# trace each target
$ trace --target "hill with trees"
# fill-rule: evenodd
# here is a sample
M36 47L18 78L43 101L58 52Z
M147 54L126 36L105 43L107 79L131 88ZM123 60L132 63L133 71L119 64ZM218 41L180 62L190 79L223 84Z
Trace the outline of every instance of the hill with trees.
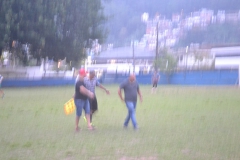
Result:
M137 39L139 40L144 33L146 28L145 24L141 22L141 15L145 12L149 13L149 18L153 18L157 14L158 14L167 18L170 19L174 13L180 13L184 16L190 15L192 12L200 10L202 8L212 9L215 13L219 10L232 11L240 11L240 0L180 0L170 0L166 1L162 0L153 0L149 1L145 0L112 0L105 3L104 2L105 12L108 16L108 20L107 27L109 31L109 36L107 40L108 43L113 43L115 47L130 45L130 41ZM218 26L214 25L209 27L208 31L192 31L180 44L184 44L192 40L193 36L195 41L200 41L205 39L207 42L211 41L216 40L222 43L228 41L236 41L240 42L238 38L239 34L234 35L233 33L239 33L239 24L235 25L227 24L228 25L224 25ZM222 39L217 36L219 34L226 35L226 39L223 42Z

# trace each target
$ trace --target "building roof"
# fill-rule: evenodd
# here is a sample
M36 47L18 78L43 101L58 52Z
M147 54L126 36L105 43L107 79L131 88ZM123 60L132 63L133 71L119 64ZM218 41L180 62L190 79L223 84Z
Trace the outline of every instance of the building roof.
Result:
M149 51L149 50L145 48L135 47L134 49L134 56L133 54L133 48L131 47L122 47L120 48L116 48L109 50L104 51L99 54L101 55L95 56L94 55L93 59L122 59L133 58L133 56L136 58L144 58L155 57L155 51Z
M240 46L236 46L232 47L226 47L212 48L211 50L211 54L215 57L229 57L236 56L240 56Z

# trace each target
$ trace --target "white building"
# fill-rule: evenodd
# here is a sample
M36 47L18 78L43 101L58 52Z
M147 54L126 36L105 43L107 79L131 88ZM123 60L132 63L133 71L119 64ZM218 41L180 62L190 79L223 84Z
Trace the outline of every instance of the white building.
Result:
M240 63L240 46L236 46L234 47L230 47L212 48L211 50L211 54L215 60L215 68L218 69L237 69L239 67Z

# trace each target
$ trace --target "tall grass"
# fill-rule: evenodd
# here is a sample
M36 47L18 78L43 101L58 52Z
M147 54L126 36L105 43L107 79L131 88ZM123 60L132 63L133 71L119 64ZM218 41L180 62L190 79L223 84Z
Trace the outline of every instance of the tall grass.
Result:
M63 109L63 104L71 98L74 92L73 86L63 87L11 88L4 88L5 94L4 99L0 99L0 159L5 160L24 160L28 159L35 160L75 160L79 159L84 160L164 160L240 160L240 154L240 89L231 87L223 87L169 86L159 86L157 94L151 94L151 86L141 86L141 90L143 95L143 103L138 102L136 114L139 127L139 131L134 131L131 122L127 130L123 130L123 122L127 113L125 104L120 101L117 94L118 85L108 85L111 95L106 95L101 89L97 89L97 95L99 107L99 111L93 116L93 121L97 129L94 131L88 131L86 123L81 118L80 123L81 131L75 134L75 113L65 116Z

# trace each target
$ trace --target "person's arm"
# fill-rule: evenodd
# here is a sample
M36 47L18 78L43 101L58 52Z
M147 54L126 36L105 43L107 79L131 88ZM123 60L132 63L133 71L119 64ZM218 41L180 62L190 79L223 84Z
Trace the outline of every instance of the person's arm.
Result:
M138 89L138 92L137 90L141 103L143 101L142 96L140 89Z
M125 101L124 100L122 96L121 88L118 89L118 94L121 100L121 101Z
M108 94L110 94L109 90L106 89L103 85L99 83L98 86L102 89Z
M76 84L79 79L79 76L78 74L75 80L75 82Z
M94 99L94 94L90 91L86 89L82 84L80 87L80 93L81 93L87 96L92 99L93 97Z

